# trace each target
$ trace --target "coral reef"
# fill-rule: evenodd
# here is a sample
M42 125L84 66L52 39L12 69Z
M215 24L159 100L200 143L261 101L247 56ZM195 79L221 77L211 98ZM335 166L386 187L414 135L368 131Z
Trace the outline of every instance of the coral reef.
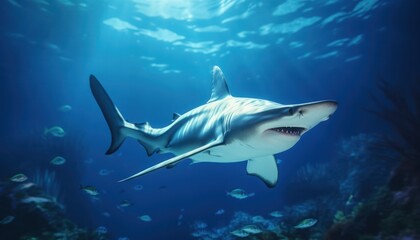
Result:
M366 134L362 133L341 141L339 152L339 158L337 162L331 164L332 169L338 169L339 176L338 177L340 184L339 189L340 195L346 198L350 196L360 199L369 197L374 190L385 183L389 177L390 170L396 166L397 162L396 158L384 159L381 155L387 153L387 156L394 156L386 150L380 150L380 155L377 151L381 148L377 148L382 144L382 136L375 134ZM340 163L340 167L336 165Z
M418 130L420 125L420 78L408 79L404 85L406 88L404 89L400 86L391 86L390 83L382 78L381 77L378 86L383 96L388 102L384 102L381 98L373 96L373 98L376 103L376 110L371 110L371 112L375 114L390 124L400 137L399 141L391 140L387 140L388 147L391 147L402 156L411 160L418 162L420 145L420 134Z
M82 132L75 126L64 126L66 130L66 135L60 138L42 134L42 128L28 132L23 136L16 136L16 140L12 138L8 145L0 147L0 154L1 158L0 165L0 175L9 177L14 174L19 173L23 173L41 188L50 196L54 197L56 201L61 203L66 206L67 216L80 224L90 225L90 215L86 216L80 216L78 212L88 211L88 206L80 193L79 184L82 178L81 174L84 167L82 159L86 159L88 153L87 146L84 144ZM63 156L67 160L64 165L58 166L50 163L55 156Z
M411 237L411 239L418 239L420 236L420 208L414 205L420 201L420 195L418 191L410 200L410 202L396 203L394 193L386 188L381 188L367 201L355 207L354 212L349 216L345 216L343 220L335 223L326 234L326 239L404 239L404 237Z
M310 203L305 203L295 208L290 207L284 210L285 218L266 218L259 215L254 216L250 214L240 211L235 212L228 224L221 227L217 227L211 228L201 221L191 225L192 232L191 235L196 239L217 239L230 240L237 239L262 240L267 240L292 239L296 240L317 239L322 239L322 228L316 227L312 227L300 229L293 227L298 223L307 217L309 212L313 212L318 206L312 205L317 201L313 201ZM255 227L258 231L254 233L244 234L240 236L235 236L235 231L239 231L245 227L250 225Z
M416 229L420 229L420 209L415 202L420 202L419 189L413 182L397 191L386 186L393 168L398 169L402 156L383 144L383 137L376 134L359 134L341 141L338 150L338 158L325 164L315 164L307 165L298 170L294 182L299 188L310 189L314 186L319 186L305 192L301 201L284 207L283 211L284 217L282 221L287 225L305 217L317 217L320 221L315 227L304 233L288 228L282 229L282 234L290 239L368 239L401 239L406 236L415 239L420 234ZM319 191L315 195L311 193L318 190L320 185L334 191Z
M55 197L49 195L44 192L43 188L31 182L18 183L10 182L2 182L0 185L0 211L1 215L11 216L12 221L5 223L0 226L2 235L2 239L36 239L40 240L59 239L75 240L80 239L104 240L109 238L106 234L102 234L79 227L70 220L65 217L63 205L56 201Z
M396 153L400 163L394 170L388 185L390 189L398 191L408 186L420 187L420 131L418 131L420 125L420 78L408 79L404 89L391 85L382 78L378 85L383 95L388 101L386 102L380 101L378 97L374 97L378 110L372 110L372 112L388 123L396 132L398 136L387 136L381 146L384 149L391 149Z
M241 237L241 239L283 239L280 237L284 237L281 233L282 229L281 228L280 220L272 218L273 219L267 219L260 216L253 216L247 213L240 211L234 213L230 222L225 226L210 229L203 221L193 223L191 226L192 232L192 236L197 239L218 239L229 240L239 238L232 234L234 231L240 229L245 226L249 225L253 225L257 227L261 232Z
M323 163L307 164L297 170L295 176L289 184L299 189L300 197L299 201L303 203L309 199L316 200L319 206L330 204L338 209L347 210L362 199L369 197L374 190L385 183L389 177L389 172L396 165L397 161L392 161L385 160L377 156L373 151L381 140L379 135L362 133L342 140L338 146L338 156ZM328 213L328 216L333 217L336 211ZM297 207L295 202L292 207Z
M300 191L285 192L287 204L294 205L300 202L304 202L308 199L317 199L322 202L332 204L340 209L347 208L352 205L358 200L369 197L372 192L388 180L390 171L397 163L396 158L386 159L382 157L377 153L378 145L382 144L382 136L375 134L371 134L361 133L342 140L337 146L338 153L336 157L321 162L311 163L307 163L295 171L295 175L289 179L285 179L287 187L291 185ZM332 196L336 203L329 201ZM383 153L389 151L381 151ZM334 216L335 212L331 214Z

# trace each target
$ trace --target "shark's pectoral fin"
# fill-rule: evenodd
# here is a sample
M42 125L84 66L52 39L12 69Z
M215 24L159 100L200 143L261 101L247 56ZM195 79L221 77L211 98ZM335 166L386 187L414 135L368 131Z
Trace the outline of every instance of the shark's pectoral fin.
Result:
M277 182L278 176L278 171L276 161L273 155L268 155L270 156L261 157L248 160L247 167L247 173L258 177L270 188L275 186Z
M183 160L197 154L202 152L210 148L223 144L223 138L219 138L207 144L180 155L174 157L159 163L142 171L131 176L127 178L121 180L118 182L123 182L140 176L148 173L161 168L167 167L171 167Z

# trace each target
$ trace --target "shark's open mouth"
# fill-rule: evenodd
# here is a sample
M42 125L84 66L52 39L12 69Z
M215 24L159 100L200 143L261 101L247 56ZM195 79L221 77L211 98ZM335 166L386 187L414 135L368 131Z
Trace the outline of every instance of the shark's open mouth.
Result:
M277 128L271 128L267 130L269 130L278 132L283 134L295 136L300 136L305 129L306 128L298 127L279 127Z

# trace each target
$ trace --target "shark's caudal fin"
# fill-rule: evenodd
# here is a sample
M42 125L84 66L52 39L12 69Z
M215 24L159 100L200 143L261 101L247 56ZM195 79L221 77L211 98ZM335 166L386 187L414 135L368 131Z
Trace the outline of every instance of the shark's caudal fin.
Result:
M109 148L105 154L111 154L118 150L124 141L127 136L137 139L144 147L149 155L153 154L157 149L157 136L153 135L153 130L148 123L137 124L133 124L126 121L121 114L103 87L94 75L90 75L90 87L93 94L105 118L111 133L112 140Z

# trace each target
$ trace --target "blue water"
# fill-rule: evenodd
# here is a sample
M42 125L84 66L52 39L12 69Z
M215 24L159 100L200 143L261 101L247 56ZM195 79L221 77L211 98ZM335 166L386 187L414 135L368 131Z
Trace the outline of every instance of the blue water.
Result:
M194 222L203 220L212 229L228 225L235 212L242 211L252 215L265 215L300 200L300 190L289 181L300 167L308 163L326 163L337 157L337 150L343 140L361 133L395 134L390 127L367 110L375 107L371 95L380 94L377 85L380 76L396 86L404 86L406 80L419 75L419 21L417 0L392 0L258 1L236 0L214 1L146 1L7 0L0 4L0 80L1 151L4 156L0 172L2 180L21 172L32 178L36 169L54 171L67 216L81 226L95 229L101 225L107 228L112 239L127 237L131 239L190 239ZM259 98L286 104L332 99L339 102L339 108L333 116L310 131L290 150L279 154L279 181L275 188L269 189L259 179L246 175L246 163L189 165L189 159L168 170L162 169L128 182L116 183L121 179L169 158L170 154L147 156L142 146L129 138L116 153L110 156L104 154L110 143L110 134L105 121L90 91L88 78L91 73L99 79L125 118L133 122L149 122L154 128L169 125L174 112L182 114L208 101L211 91L211 69L215 64L221 67L233 96ZM68 133L63 139L44 136L44 128L60 126ZM236 188L242 188L256 195L243 200L231 198L225 193ZM80 190L80 185L94 185L99 193L97 200ZM48 162L57 155L65 157L68 161L58 167ZM27 142L37 146L38 141L44 148L35 147L40 155L36 156L24 147ZM116 207L125 199L133 205L122 209ZM147 223L137 218L146 213L153 220ZM60 106L71 105L70 111L59 111ZM101 169L110 170L108 175L99 175ZM224 215L214 215L218 209L224 209ZM140 184L144 187L137 192L133 187Z

